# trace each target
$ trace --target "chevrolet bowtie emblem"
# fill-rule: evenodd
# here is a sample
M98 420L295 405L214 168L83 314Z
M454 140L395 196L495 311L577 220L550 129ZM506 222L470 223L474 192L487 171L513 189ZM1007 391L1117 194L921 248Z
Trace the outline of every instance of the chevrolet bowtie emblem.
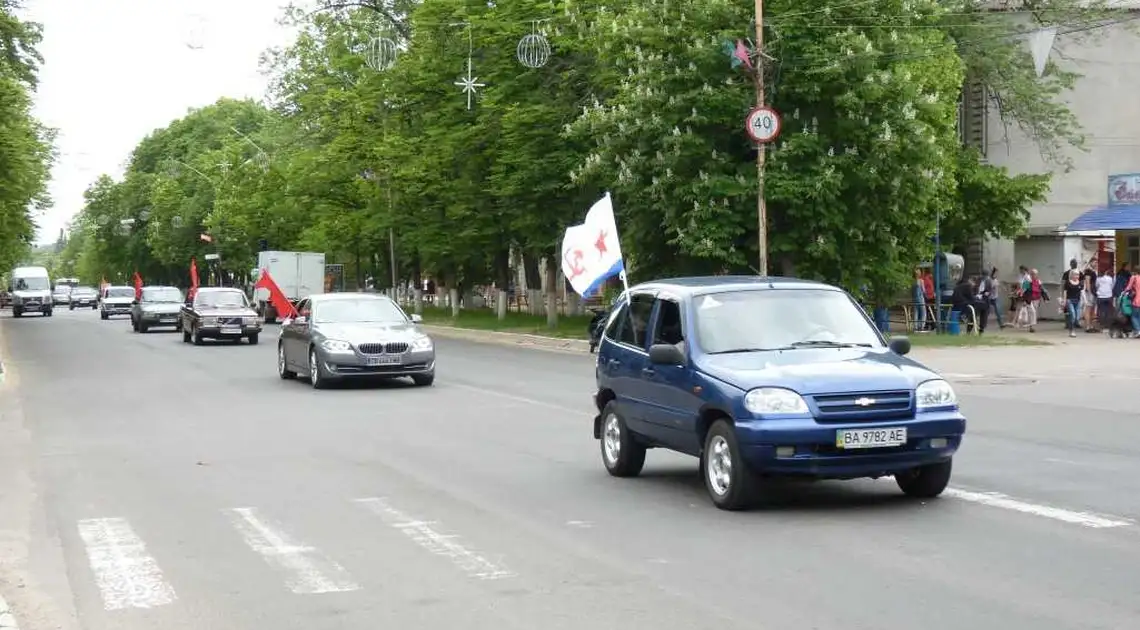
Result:
M874 398L862 397L855 400L854 403L858 406L865 407L873 405L876 402Z

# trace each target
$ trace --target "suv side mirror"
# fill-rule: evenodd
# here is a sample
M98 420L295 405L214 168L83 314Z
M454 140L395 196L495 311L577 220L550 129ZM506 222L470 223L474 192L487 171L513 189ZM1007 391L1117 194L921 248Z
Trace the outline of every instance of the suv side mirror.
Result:
M649 359L652 364L661 365L681 365L685 364L686 360L684 353L675 345L669 344L653 344L649 349Z
M908 337L904 336L899 336L890 338L889 349L893 352L899 355L907 355L911 350L911 343Z
M410 317L412 323L414 323L418 324L423 322L423 319L421 315L417 314L412 314Z

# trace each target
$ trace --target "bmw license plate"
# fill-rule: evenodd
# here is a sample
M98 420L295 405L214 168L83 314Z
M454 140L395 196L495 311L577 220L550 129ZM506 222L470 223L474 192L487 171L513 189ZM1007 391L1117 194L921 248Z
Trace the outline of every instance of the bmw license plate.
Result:
M160 323L176 323L176 318L172 317L164 317L160 319Z
M401 363L401 357L397 355L382 355L384 356L368 357L366 363L370 366L397 365Z
M231 326L221 327L220 333L224 335L240 335L242 331L241 327Z
M889 427L885 428L845 430L838 430L836 434L836 448L843 449L885 448L901 446L907 442L907 429L903 427Z

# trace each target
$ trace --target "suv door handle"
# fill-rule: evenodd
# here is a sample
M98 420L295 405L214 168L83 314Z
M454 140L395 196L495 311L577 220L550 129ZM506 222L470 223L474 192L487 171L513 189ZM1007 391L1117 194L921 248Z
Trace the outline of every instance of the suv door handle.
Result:
M616 369L621 366L621 361L614 359L610 359L606 365L611 369Z
M644 376L648 376L650 377L656 374L655 369L654 369L650 367L647 367L642 369L642 373Z

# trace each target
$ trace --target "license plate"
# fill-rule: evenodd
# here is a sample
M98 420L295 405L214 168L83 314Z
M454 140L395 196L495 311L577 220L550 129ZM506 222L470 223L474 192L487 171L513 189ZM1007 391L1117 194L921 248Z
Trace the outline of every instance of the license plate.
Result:
M895 447L903 445L907 442L907 430L904 426L887 428L844 430L838 430L836 434L836 447L842 449L857 449Z
M401 363L401 356L386 356L370 357L367 358L367 363L369 366L396 365Z
M176 322L176 318L170 317L160 318L160 323L174 323Z
M227 335L240 335L242 331L240 327L222 327L220 333Z

